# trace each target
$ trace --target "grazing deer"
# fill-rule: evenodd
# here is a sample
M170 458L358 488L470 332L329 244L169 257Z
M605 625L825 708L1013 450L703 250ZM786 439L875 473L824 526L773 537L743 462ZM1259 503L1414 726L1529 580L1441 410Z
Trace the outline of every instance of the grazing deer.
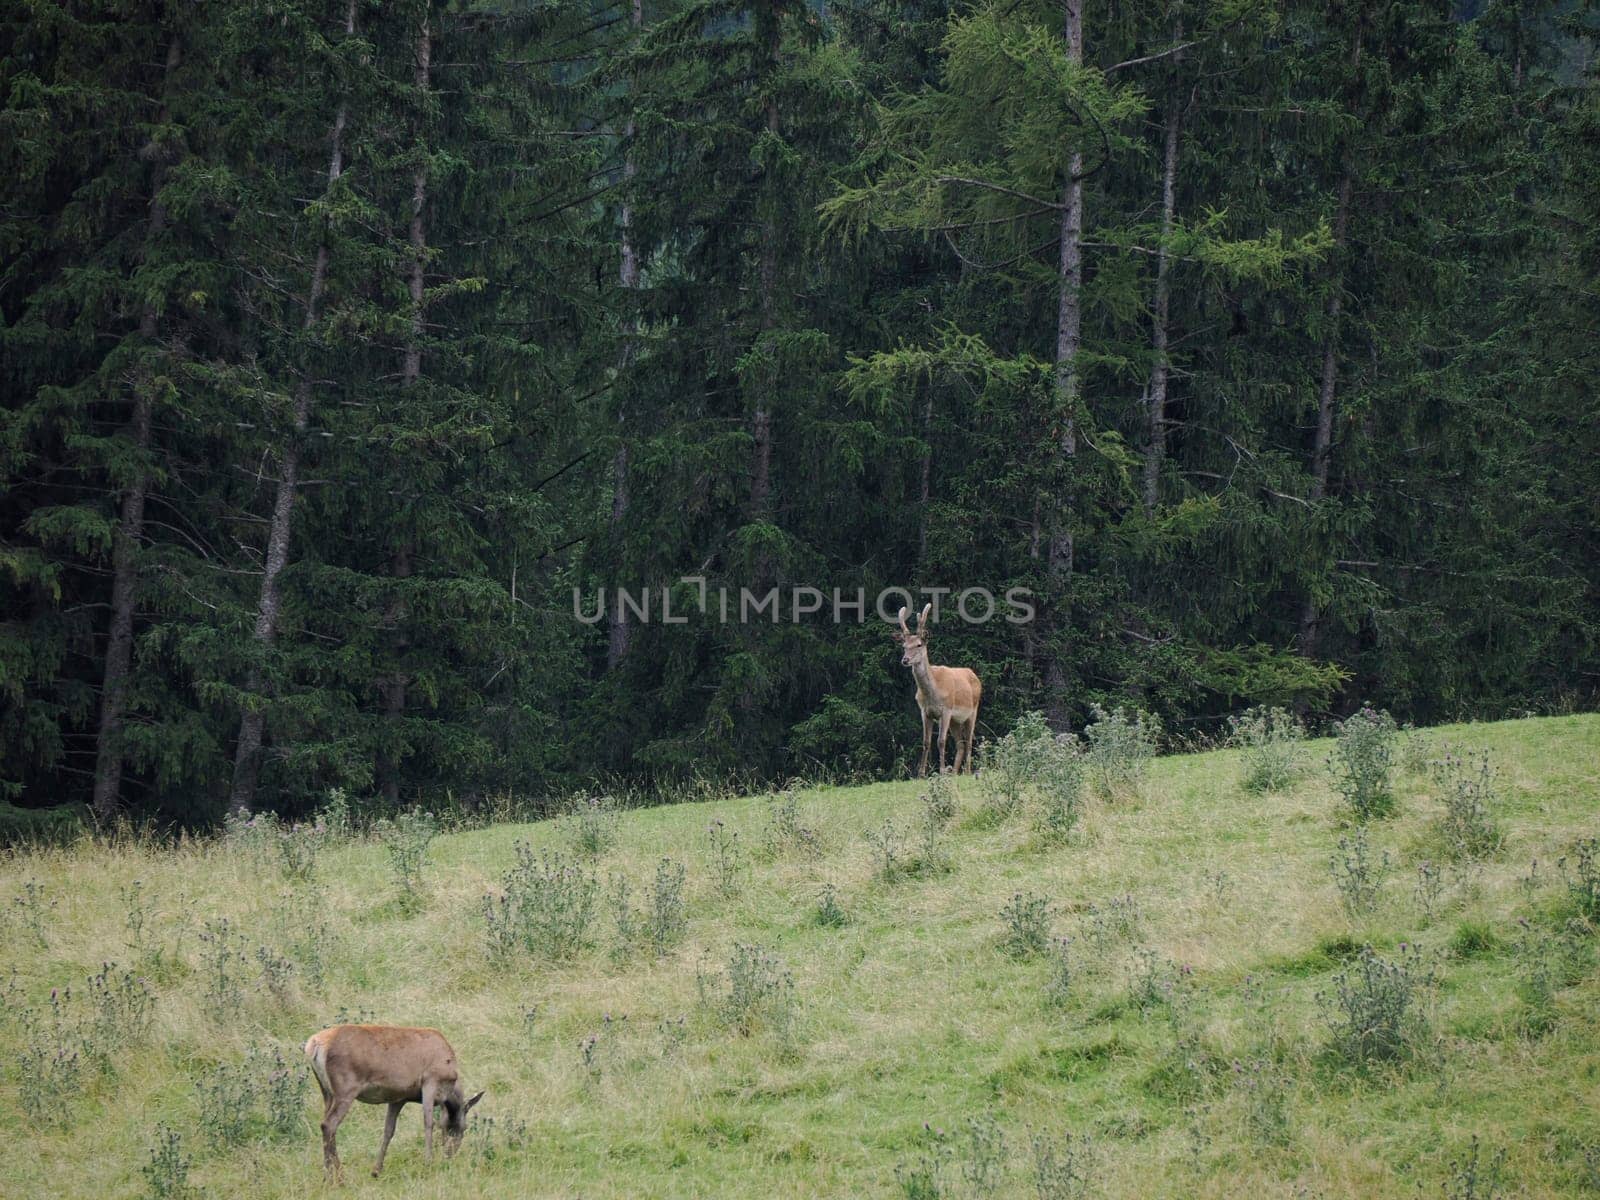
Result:
M955 726L957 743L953 772L959 775L964 765L972 773L972 752L982 688L977 676L971 669L929 665L926 627L931 607L930 603L921 610L914 633L907 626L908 609L903 607L899 615L899 631L891 635L903 646L902 664L910 668L917 687L916 698L923 721L923 750L917 775L926 776L935 720L938 724L939 772L944 772L947 733Z
M336 1133L354 1101L388 1105L384 1132L372 1174L378 1177L402 1107L411 1102L421 1103L428 1159L432 1161L435 1104L445 1107L445 1156L453 1155L464 1135L467 1113L482 1099L483 1091L464 1101L454 1049L437 1030L426 1028L347 1024L331 1027L313 1035L304 1046L325 1102L322 1130L325 1169L336 1177L343 1173L336 1149Z

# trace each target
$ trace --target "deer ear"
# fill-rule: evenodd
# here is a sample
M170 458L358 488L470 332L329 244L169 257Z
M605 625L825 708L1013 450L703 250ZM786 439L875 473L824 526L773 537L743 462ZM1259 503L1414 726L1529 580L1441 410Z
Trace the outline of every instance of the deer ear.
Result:
M468 1100L463 1111L464 1113L468 1112L485 1096L485 1091L481 1091Z
M919 616L917 629L920 635L925 629L932 606L931 602L925 605Z

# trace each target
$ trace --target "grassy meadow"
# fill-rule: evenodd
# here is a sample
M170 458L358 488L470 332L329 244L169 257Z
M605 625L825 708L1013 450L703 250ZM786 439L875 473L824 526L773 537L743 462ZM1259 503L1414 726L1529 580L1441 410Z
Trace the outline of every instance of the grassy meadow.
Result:
M1426 730L1396 761L1395 813L1366 826L1370 904L1344 905L1331 863L1355 852L1320 741L1307 744L1305 771L1281 790L1244 791L1237 749L1155 759L1134 794L1087 802L1081 824L1065 839L1047 837L1030 801L1008 814L989 806L983 778L960 778L943 828L925 822L927 782L901 782L718 801L443 833L428 845L416 901L406 902L385 844L372 837L332 839L289 863L271 837L188 841L174 848L124 837L0 856L0 1123L0 1196L182 1195L321 1196L320 1098L298 1047L314 1030L342 1018L438 1026L455 1044L469 1089L488 1088L459 1157L425 1163L419 1109L408 1106L380 1181L369 1177L383 1109L358 1104L339 1134L350 1197L1032 1196L1535 1197L1600 1194L1600 986L1595 937L1557 864L1578 839L1600 834L1600 716L1570 716ZM549 919L581 944L565 959L492 944L484 896L499 893L520 841L533 850L526 871L594 908L587 925L568 907ZM1441 853L1441 788L1423 761L1452 751L1487 752L1495 773L1488 795L1505 844L1458 863ZM1328 1019L1367 966L1381 1007L1403 993L1403 1045L1365 1063L1339 1051ZM653 906L682 863L682 932ZM543 877L539 850L562 856Z

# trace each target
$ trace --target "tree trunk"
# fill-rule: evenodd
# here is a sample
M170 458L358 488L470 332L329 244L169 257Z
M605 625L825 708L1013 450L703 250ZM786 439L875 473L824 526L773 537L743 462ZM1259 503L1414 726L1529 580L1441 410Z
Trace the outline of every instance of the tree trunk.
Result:
M1350 204L1353 188L1353 169L1347 155L1340 181L1333 233L1334 256L1341 264L1336 267L1325 306L1318 416L1313 450L1310 498L1313 502L1323 500L1327 495L1336 402L1338 367L1337 359L1342 302L1343 274L1342 257L1346 244ZM1311 658L1316 655L1320 634L1320 612L1314 594L1308 592L1303 599L1299 625L1299 641L1302 657Z
M407 609L397 594L392 600L386 620L392 630L393 668L384 686L383 705L388 748L381 752L376 765L385 802L391 811L399 807L401 751L391 748L401 745L400 727L406 707L408 680L403 661L409 642L404 627ZM414 169L409 244L411 252L408 286L412 312L410 334L405 350L402 372L402 389L412 388L420 378L424 308L426 243L425 209L427 193L427 162L425 156ZM426 14L417 38L414 82L424 101L431 81L431 34ZM391 577L398 582L410 577L412 569L412 545L405 534L391 558Z
M626 184L634 178L637 170L631 143L636 127L631 119L625 124L624 139L627 146L623 168L624 190L620 213L621 247L619 281L626 294L638 289L640 274L639 257L632 230L632 212ZM612 462L613 499L610 521L613 546L619 542L627 519L630 500L628 473L629 467L628 426L625 400L618 404L619 444ZM631 643L631 628L626 610L619 600L609 614L607 669L616 669L626 657ZM636 348L637 320L632 297L625 296L624 301L628 308L624 323L624 335L621 353L621 375L631 365ZM630 20L636 35L643 23L643 0L632 0Z
M930 381L924 408L922 424L925 447L920 466L920 516L918 562L919 569L927 564L927 546L929 513L931 494L931 471L933 459L932 426L934 407L934 384Z
M253 638L264 651L274 643L282 601L280 575L287 562L300 463L312 402L312 382L307 365L303 365L295 391L292 424L279 455L279 476L269 530ZM230 813L247 816L253 809L259 772L265 717L263 706L246 702L242 713L229 801ZM303 327L308 331L316 326L325 289L330 252L326 235L320 241L307 291ZM348 104L340 101L331 131L327 187L331 188L343 171L343 137L348 117ZM350 37L355 32L356 0L348 0L344 32ZM258 692L263 685L259 671L253 671L248 684L249 692Z
M1171 282L1171 256L1169 244L1174 226L1175 208L1175 187L1182 111L1174 64L1174 78L1169 91L1166 116L1163 159L1161 241L1158 250L1152 325L1152 369L1148 387L1148 435L1143 471L1143 498L1147 515L1153 514L1159 502L1161 467L1165 457L1166 409L1170 364L1168 355ZM1179 22L1174 31L1174 45L1182 40L1182 26Z
M1073 571L1075 552L1071 495L1073 489L1072 464L1078 450L1075 427L1080 388L1077 360L1081 342L1082 237L1084 214L1081 148L1070 153L1061 214L1055 385L1058 415L1062 423L1060 453L1064 469L1060 473L1063 491L1058 499L1047 551L1047 563L1055 593L1055 632L1060 632L1066 626L1068 607L1066 594ZM1051 651L1046 672L1045 712L1059 729L1066 725L1065 674L1058 651ZM1065 36L1069 61L1078 66L1083 62L1082 0L1064 0Z
M128 429L140 460L122 498L118 524L114 537L112 606L102 687L92 807L96 819L103 822L114 816L119 805L124 758L121 738L131 661L137 585L138 549L143 537L144 511L150 480L144 461L151 443L152 398L149 378L134 381L133 409ZM152 171L150 204L144 240L147 253L166 226L168 216L159 194L167 172L163 164ZM143 306L138 333L145 349L156 339L159 325L158 311L154 302ZM182 57L181 42L175 33L165 60L163 97L168 93ZM164 102L159 119L163 125L169 118L170 110ZM152 143L146 146L153 156L159 149Z

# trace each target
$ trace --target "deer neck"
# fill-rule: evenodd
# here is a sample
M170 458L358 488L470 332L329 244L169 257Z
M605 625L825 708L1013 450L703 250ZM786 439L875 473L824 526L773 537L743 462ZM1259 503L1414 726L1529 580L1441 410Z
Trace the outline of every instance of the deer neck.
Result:
M923 701L923 707L930 710L940 710L943 706L942 698L934 683L926 656L923 656L910 666L919 693Z

